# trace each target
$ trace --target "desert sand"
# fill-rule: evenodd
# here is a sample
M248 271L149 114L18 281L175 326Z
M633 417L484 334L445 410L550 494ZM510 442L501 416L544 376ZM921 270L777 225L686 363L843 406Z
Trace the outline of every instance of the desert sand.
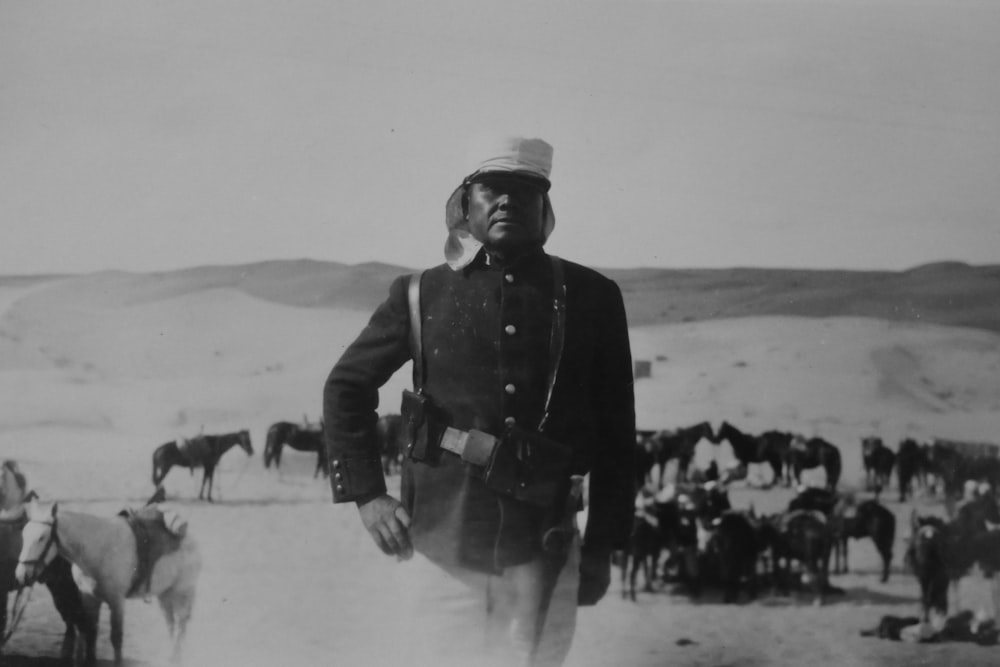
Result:
M380 665L394 642L394 599L389 575L395 562L381 555L361 527L353 506L332 506L326 481L312 479L313 457L287 451L281 472L263 469L260 453L270 422L319 418L322 385L330 366L369 318L365 309L293 306L294 294L271 300L209 281L164 282L158 290L122 292L116 288L123 277L114 273L0 285L0 457L19 460L42 499L102 516L144 501L152 493L150 456L157 445L179 437L249 428L256 452L252 458L235 449L226 455L216 476L217 503L195 501L201 473L174 469L165 480L169 504L186 516L204 555L204 567L185 653L187 665ZM892 447L904 436L996 441L1000 432L1000 334L984 330L856 317L810 318L779 316L640 326L632 330L633 355L652 362L652 376L636 381L638 426L652 429L726 420L751 433L777 427L823 437L842 448L846 486L861 478L860 436L881 435ZM636 603L621 600L618 580L598 607L582 610L569 665L838 665L997 664L1000 649L958 644L914 645L859 637L884 614L911 615L917 612L917 584L901 565L911 504L899 505L891 492L887 502L900 519L892 580L879 584L877 554L869 542L852 542L850 574L832 579L848 593L816 608L809 598L764 596L757 601L725 606L714 593L696 602L665 589L641 595ZM4 651L4 665L48 665L58 654L62 628L46 590L35 590L23 621ZM126 606L125 653L129 665L163 665L170 647L158 606L134 599ZM735 505L775 512L788 501L790 491L732 488ZM409 375L404 367L382 391L382 411L394 412ZM978 577L963 581L963 604L974 609L986 603ZM106 611L97 650L103 665L111 662ZM700 444L698 461L727 456L727 448ZM934 499L917 498L922 511L941 511Z

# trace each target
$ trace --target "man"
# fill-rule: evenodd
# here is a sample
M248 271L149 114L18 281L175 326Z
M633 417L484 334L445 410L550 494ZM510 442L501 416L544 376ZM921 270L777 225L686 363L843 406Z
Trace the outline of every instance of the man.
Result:
M610 582L610 553L627 542L633 510L635 418L631 360L623 299L617 285L593 270L548 256L542 248L555 224L549 194L552 147L540 139L506 138L480 150L478 163L446 202L446 263L391 284L389 296L331 371L324 390L324 408L334 502L356 502L364 524L381 550L402 559L399 596L415 605L407 627L397 633L411 664L424 664L484 664L557 665L563 662L575 630L576 606L596 604ZM402 502L387 495L375 434L378 388L413 358L415 391L404 396L403 415L410 437L402 475ZM581 550L575 522L581 476L589 473L589 515Z
M4 460L0 466L0 520L20 519L25 513L24 505L27 500L26 479L17 462L13 460Z

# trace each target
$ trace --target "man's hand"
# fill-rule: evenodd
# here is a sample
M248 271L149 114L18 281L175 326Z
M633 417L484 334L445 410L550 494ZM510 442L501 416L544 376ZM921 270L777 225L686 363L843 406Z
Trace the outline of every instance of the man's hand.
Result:
M363 523L375 542L386 555L396 555L399 560L406 560L412 557L413 551L409 535L410 517L398 500L386 494L382 494L373 499L358 505L359 512Z
M581 554L580 571L580 579L578 593L578 606L589 606L596 605L604 596L610 584L611 576L611 551L606 549L598 549L593 551L585 551Z

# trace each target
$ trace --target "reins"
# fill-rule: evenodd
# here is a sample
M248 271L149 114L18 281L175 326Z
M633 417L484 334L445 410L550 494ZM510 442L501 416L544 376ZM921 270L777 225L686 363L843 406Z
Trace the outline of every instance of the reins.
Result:
M11 619L7 629L0 639L0 647L4 646L9 640L17 629L32 595L33 589L33 583L19 588L12 607Z

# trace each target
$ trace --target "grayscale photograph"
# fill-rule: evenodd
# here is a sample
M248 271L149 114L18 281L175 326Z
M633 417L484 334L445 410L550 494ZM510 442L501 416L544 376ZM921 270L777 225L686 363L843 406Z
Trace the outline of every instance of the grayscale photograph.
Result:
M0 0L0 666L11 667L389 667L893 667L1000 665L1000 2L986 0L604 0L528 2L337 0L99 0L69 3Z

